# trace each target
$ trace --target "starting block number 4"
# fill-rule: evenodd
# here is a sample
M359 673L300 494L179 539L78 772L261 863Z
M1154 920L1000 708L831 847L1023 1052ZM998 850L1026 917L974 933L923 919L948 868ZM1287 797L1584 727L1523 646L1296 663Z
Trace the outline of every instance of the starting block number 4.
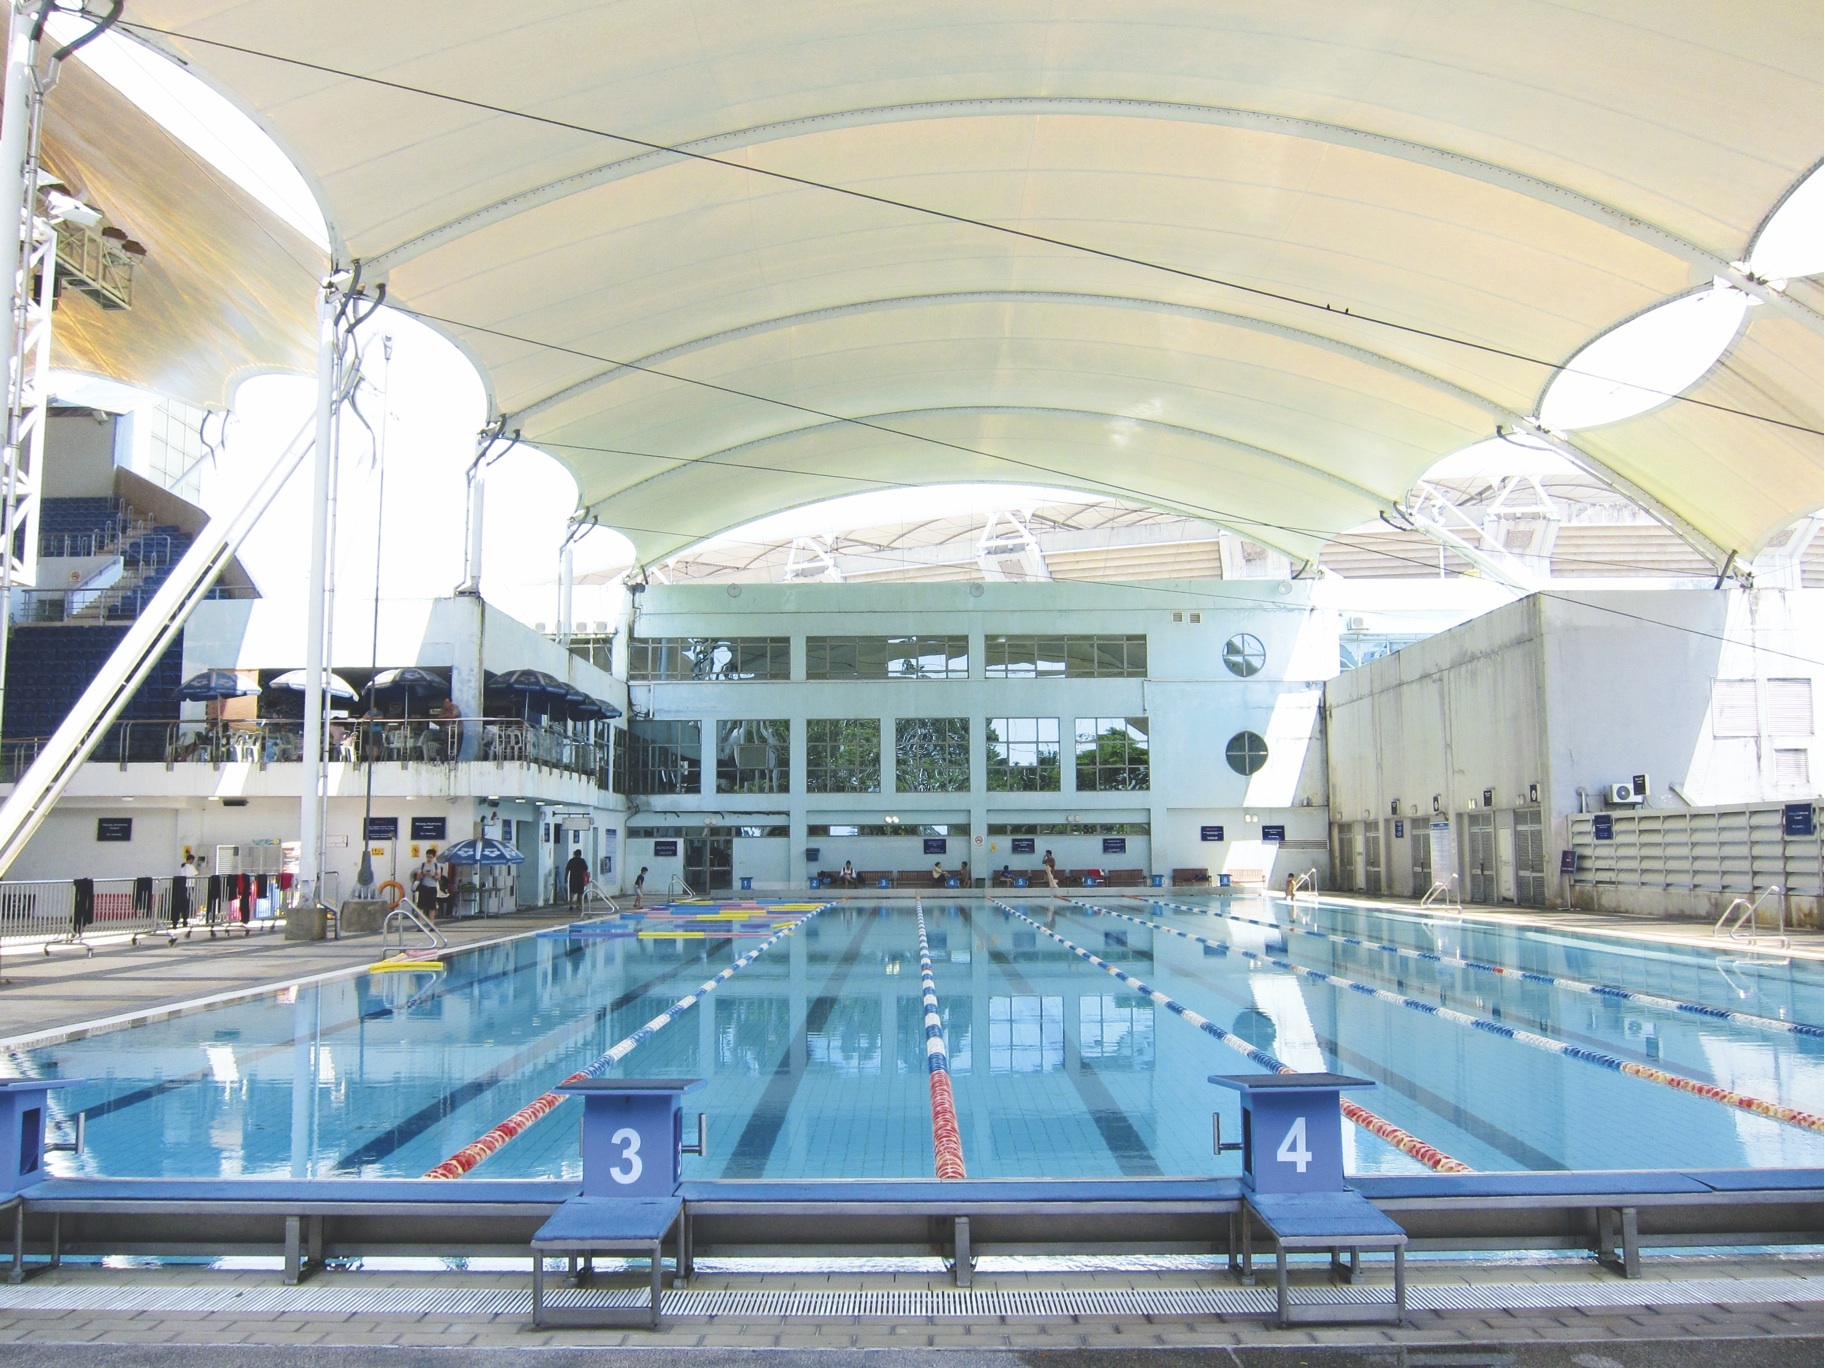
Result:
M1313 1156L1307 1145L1306 1117L1302 1114L1295 1118L1275 1153L1277 1162L1294 1165L1297 1173L1304 1175Z

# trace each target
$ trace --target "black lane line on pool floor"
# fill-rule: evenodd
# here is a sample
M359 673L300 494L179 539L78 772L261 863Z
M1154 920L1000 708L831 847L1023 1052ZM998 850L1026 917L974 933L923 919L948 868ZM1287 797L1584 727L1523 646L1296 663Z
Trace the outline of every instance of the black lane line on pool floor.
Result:
M660 970L595 1010L586 1026L572 1022L568 1040L554 1047L551 1037L562 1032L554 1032L531 1044L485 1074L454 1087L407 1118L338 1161L332 1172L358 1172L363 1165L381 1162L472 1101L511 1080L536 1060L566 1047L584 1030L599 1030L616 1013L648 994L653 987L697 960L681 960ZM727 941L708 948L702 958L706 963L715 950L733 946Z
M1066 1035L1064 1069L1104 1143L1125 1177L1162 1176L1163 1172L1154 1154L1126 1113L1091 1066L1086 1069L1081 1053L1081 1042ZM972 910L966 908L963 914L972 934L1017 992L1031 994L1037 992L1005 952L988 947L988 937L976 937Z
M1425 1087L1412 1078L1383 1063L1363 1055L1320 1032L1316 1020L1310 1020L1317 1045L1332 1059L1370 1078L1420 1106L1445 1123L1457 1127L1463 1134L1501 1153L1531 1171L1565 1171L1568 1166L1457 1105L1446 1096ZM1160 966L1156 955L1156 967L1167 968L1178 977L1198 984L1238 1010L1260 1010L1252 999L1245 1001L1210 975L1188 966Z
M723 1178L756 1178L763 1175L784 1124L785 1118L802 1080L803 1071L791 1068L793 1050L801 1040L800 1032L790 1033L784 1050L721 1172ZM819 997L808 999L802 1037L823 1028L859 957L862 943L882 922L866 917L820 989ZM807 940L807 965L809 969L809 944Z

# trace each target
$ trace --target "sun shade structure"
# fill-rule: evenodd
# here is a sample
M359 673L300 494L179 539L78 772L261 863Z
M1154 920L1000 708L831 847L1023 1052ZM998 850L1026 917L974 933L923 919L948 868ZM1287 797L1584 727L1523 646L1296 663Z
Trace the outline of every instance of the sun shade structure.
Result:
M1816 279L1762 283L1738 269L1764 221L1821 158L1820 7L1798 0L1720 6L1479 0L1422 13L1403 3L951 3L919 0L890 8L712 0L685 13L657 1L380 7L344 0L135 0L127 24L253 112L319 188L338 258L452 337L481 368L495 415L570 466L590 515L629 534L646 563L767 512L894 483L1025 480L1081 488L1224 524L1299 561L1401 499L1433 461L1534 415L1556 368L1623 321L1721 277L1757 299L1723 358L1680 401L1569 435L1585 462L1661 511L1714 559L1749 554L1820 499L1820 293Z
M243 679L234 670L210 669L199 673L183 681L176 692L178 700L193 702L215 701L253 695L260 692L258 685Z
M269 690L303 693L307 686L307 672L301 669L284 672L271 679L266 686ZM353 686L334 673L325 673L323 687L325 692L332 697L353 700L359 696Z
M522 864L525 857L514 848L494 838L481 838L460 841L447 847L442 856L442 862L453 864L491 866L507 866Z

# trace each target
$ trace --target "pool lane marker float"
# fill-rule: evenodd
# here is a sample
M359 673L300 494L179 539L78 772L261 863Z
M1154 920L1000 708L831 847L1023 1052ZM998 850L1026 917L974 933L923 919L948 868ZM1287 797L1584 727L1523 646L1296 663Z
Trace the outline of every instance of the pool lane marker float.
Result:
M916 898L915 907L917 918L921 971L921 986L936 1176L942 1180L963 1179L967 1177L949 1069L948 1054L937 997L922 906Z
M587 1067L562 1080L558 1087L601 1076L635 1049L777 943L832 904L825 904L779 929L772 936L614 1046ZM564 1096L552 1090L545 1093L425 1173L428 1179L455 1179L463 1176L564 1102Z
M1091 913L1114 917L1285 970L1308 979L1355 992L1567 1058L1577 1060L1731 1106L1776 1121L1825 1134L1825 1118L1797 1109L1649 1066L1627 1061L1597 1050L1574 1045L1463 1012L1298 965L1290 961L1214 941L1182 930L1104 908L1085 908Z
M1550 986L1567 991L1629 1002L1813 1038L1825 1038L1825 1027L1773 1018L1700 1003L1693 1003L1606 984L1596 984L1492 963L1366 940L1333 932L1323 932L1295 925L1289 929L1306 936ZM1277 930L1286 930L1276 923L1193 905L1129 896L1132 900L1157 906L1210 915Z
M997 899L993 906L1031 925L1088 962L1130 985L1136 992L1172 1012L1271 1072L1285 1074L1301 1072L1213 1022ZM1449 1173L1470 1173L1476 1170L1356 1103L1340 1097L1341 1113L1350 1121L1435 1171Z

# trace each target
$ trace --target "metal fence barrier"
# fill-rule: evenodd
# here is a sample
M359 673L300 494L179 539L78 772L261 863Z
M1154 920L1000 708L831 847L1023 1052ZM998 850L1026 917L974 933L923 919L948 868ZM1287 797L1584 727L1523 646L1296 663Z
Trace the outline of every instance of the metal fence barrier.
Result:
M187 878L180 892L178 878L144 876L136 878L0 881L0 948L37 947L47 956L59 948L80 948L92 955L92 938L125 936L134 946L144 937L163 937L169 945L202 929L212 937L223 930L247 933L282 919L288 897L272 880L267 899L242 898L224 882L221 896L211 906L208 877Z

